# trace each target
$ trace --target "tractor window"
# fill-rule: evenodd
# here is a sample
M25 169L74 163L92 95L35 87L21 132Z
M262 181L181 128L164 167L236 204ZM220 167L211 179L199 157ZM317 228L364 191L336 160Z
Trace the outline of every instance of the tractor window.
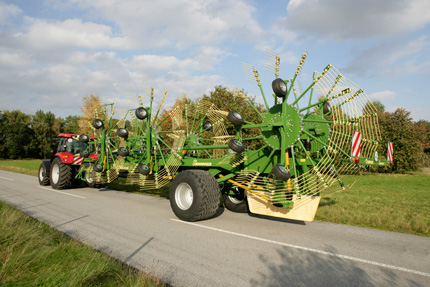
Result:
M58 146L57 152L59 153L64 151L65 147L65 143L67 139L65 138L61 138L59 143Z
M71 138L67 138L69 139L66 139L65 147L65 151L70 153L75 154L79 153L84 150L86 150L87 146L86 144L81 142L78 140Z

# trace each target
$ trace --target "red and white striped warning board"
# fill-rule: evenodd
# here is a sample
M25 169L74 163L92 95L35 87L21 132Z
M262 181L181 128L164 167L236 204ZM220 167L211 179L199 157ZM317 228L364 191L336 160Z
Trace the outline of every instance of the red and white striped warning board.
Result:
M83 157L75 156L74 156L73 160L73 164L77 164L78 165L82 163L84 159Z
M387 160L389 161L393 161L393 144L392 142L388 142Z
M357 131L354 130L353 133L352 137L351 154L352 157L358 157L360 156L361 142L361 133Z

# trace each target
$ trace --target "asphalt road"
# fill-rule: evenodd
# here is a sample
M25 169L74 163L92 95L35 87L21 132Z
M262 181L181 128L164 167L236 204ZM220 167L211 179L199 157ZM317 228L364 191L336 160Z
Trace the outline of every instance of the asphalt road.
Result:
M80 188L57 191L47 187L40 187L36 177L0 171L0 199L22 210L26 213L83 242L149 273L174 286L430 286L430 238L419 236L320 222L305 223L244 214L236 214L220 208L215 218L195 223L184 222L177 219L171 210L169 200L105 189Z

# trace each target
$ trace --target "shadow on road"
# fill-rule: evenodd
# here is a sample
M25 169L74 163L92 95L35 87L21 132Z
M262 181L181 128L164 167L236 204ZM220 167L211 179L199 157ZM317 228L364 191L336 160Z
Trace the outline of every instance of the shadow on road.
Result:
M250 280L250 286L283 286L353 286L423 286L419 283L414 281L401 278L389 269L378 267L371 267L376 273L370 274L361 268L359 263L337 257L318 254L284 247L277 250L278 258L272 258L268 255L260 254L258 259L268 268L257 273L256 277ZM336 253L336 250L324 250L328 252ZM278 259L282 260L280 265Z
M279 222L287 223L291 224L302 225L306 225L306 222L302 221L289 219L273 217L271 216L262 215L250 213L248 213L250 217L258 218L272 221Z

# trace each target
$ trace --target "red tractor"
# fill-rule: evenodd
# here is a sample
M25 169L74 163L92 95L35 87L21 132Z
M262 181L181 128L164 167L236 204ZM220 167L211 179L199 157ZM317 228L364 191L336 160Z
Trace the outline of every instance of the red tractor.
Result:
M79 137L83 137L76 134L67 134L63 133L59 135L60 139L56 153L50 160L43 160L39 168L38 176L40 185L45 186L50 184L55 189L64 189L72 184L81 166L90 163L84 163L84 159L88 157L91 160L96 160L98 156L97 154L88 155L87 144ZM84 178L86 183L90 186L94 186L95 181L93 179L90 173L85 173Z

